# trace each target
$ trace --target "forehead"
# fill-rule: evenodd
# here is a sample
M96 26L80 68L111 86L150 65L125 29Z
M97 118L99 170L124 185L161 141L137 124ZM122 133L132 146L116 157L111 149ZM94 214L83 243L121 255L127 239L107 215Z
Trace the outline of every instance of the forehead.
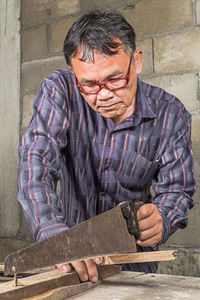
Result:
M72 58L72 67L75 74L79 80L85 79L88 80L102 80L115 73L119 75L123 75L127 70L128 63L130 59L130 55L123 50L124 49L119 49L119 53L111 56L106 55L97 51L98 50L94 50L94 60L92 61L81 61L82 55L83 55L83 51L81 47L80 46L78 50L76 56Z

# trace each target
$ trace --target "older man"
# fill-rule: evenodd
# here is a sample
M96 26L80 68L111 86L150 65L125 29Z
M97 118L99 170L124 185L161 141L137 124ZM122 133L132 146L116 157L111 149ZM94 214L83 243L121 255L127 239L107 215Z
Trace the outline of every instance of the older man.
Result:
M138 211L139 226L142 234L140 239L137 243L138 251L147 251L158 249L158 245L165 242L178 228L184 228L187 224L188 209L193 206L192 196L195 190L193 171L192 149L190 136L191 116L178 99L159 88L141 82L138 77L142 70L142 50L135 50L135 33L129 23L117 12L93 11L82 16L73 24L66 37L64 44L64 54L69 67L55 72L44 80L34 102L34 113L30 124L26 131L19 149L20 154L18 199L22 205L27 220L36 241L40 241L85 220L114 207L124 200L141 201L147 202ZM98 278L96 265L102 260L100 258L95 261L91 259L72 264L82 281L90 280L95 282ZM157 263L145 263L143 264L129 264L122 266L127 270L150 272L156 272ZM63 264L58 267L68 273L71 269L71 265ZM59 195L56 191L58 181L60 181L61 191ZM149 191L151 185L154 192L153 198Z

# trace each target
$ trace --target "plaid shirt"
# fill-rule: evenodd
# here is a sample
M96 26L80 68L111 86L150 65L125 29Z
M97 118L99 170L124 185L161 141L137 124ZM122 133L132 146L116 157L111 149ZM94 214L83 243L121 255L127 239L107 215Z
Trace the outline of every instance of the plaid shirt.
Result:
M22 206L27 220L36 241L40 241L85 220L112 208L125 200L140 201L146 198L150 199L149 188L152 184L154 193L151 201L157 205L163 218L164 229L162 242L166 241L177 228L184 228L187 224L187 217L188 211L193 205L192 196L196 188L194 183L191 137L191 116L178 99L159 88L143 83L138 78L137 103L135 112L116 127L111 119L106 119L91 109L79 92L76 86L74 77L67 68L56 72L44 80L34 102L34 112L33 117L23 137L19 150L20 157L18 183L18 199ZM156 263L146 263L144 264L126 265L124 269L130 269L138 271L156 272ZM139 247L139 251L148 251L153 249ZM58 181L60 181L60 193L56 192Z

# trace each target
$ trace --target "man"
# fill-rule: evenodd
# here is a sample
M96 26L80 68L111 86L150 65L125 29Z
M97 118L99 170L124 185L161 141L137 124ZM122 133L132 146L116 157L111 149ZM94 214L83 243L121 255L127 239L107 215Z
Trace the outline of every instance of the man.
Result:
M69 67L55 72L44 80L34 102L34 112L32 120L26 131L19 149L20 156L19 173L19 188L18 199L22 205L28 223L36 241L40 241L85 220L114 207L124 200L149 202L139 208L137 215L142 236L137 243L138 251L146 251L157 250L159 245L165 242L177 229L186 227L188 209L193 207L192 196L195 190L193 172L192 149L190 136L191 116L178 99L159 88L141 82L137 76L142 72L142 50L135 49L135 34L132 28L122 16L115 12L94 11L81 16L69 30L64 43L64 54ZM78 273L82 281L89 280L95 282L98 278L96 265L101 261L100 257L97 261L91 260L74 263L73 266ZM125 270L156 272L157 263L146 263L142 264L128 264L123 266ZM63 271L70 272L72 266L66 264L57 266ZM56 190L59 180L62 191L57 195ZM152 199L148 188L152 185L154 192Z

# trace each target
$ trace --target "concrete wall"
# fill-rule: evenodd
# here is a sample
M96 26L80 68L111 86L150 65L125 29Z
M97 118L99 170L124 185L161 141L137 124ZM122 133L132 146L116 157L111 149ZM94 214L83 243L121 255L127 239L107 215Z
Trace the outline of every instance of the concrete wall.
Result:
M19 207L16 202L16 191L17 173L18 157L17 150L19 142L20 130L20 18L20 0L10 0L8 1L0 1L0 92L0 174L0 249L0 260L7 254L8 250L16 249L16 243L13 242L19 234L20 228L20 212ZM18 242L18 247L21 247L24 243L22 242Z
M76 18L84 11L96 8L113 8L122 12L135 29L137 36L137 48L142 48L144 52L144 63L142 79L148 82L162 87L179 97L193 116L192 136L194 148L196 177L198 184L200 174L199 170L200 146L199 132L200 128L200 109L199 105L200 97L199 83L200 63L200 0L103 0L99 1L93 0L21 0L21 129L21 135L29 122L32 114L32 104L34 96L44 76L66 65L62 53L63 41L67 31ZM179 230L167 243L165 247L181 249L182 253L176 263L161 263L159 271L180 274L196 275L200 277L200 236L198 232L200 225L200 209L199 190L195 196L196 206L190 213L189 226L184 230ZM18 245L15 247L21 247L20 240L31 241L31 237L23 217L15 205L14 221L16 224ZM13 237L12 233L4 226L4 237ZM9 204L9 195L3 197L2 203L4 207L7 200ZM16 193L12 190L12 200ZM11 246L6 249L11 252ZM16 156L14 162L16 166Z
M141 0L135 2L134 7L128 10L128 19L136 29L138 40L137 46L144 50L144 66L142 78L145 81L163 88L181 99L185 106L193 115L192 137L195 161L194 160L197 184L199 184L200 140L199 136L200 122L200 108L199 104L200 98L199 78L200 66L200 1L184 0ZM189 226L184 230L180 230L172 236L163 248L172 248L181 250L180 258L173 262L161 263L159 270L162 273L169 273L193 275L200 276L200 235L198 234L200 225L200 204L199 189L195 195L196 206L189 212ZM145 21L143 22L139 21L142 15Z

